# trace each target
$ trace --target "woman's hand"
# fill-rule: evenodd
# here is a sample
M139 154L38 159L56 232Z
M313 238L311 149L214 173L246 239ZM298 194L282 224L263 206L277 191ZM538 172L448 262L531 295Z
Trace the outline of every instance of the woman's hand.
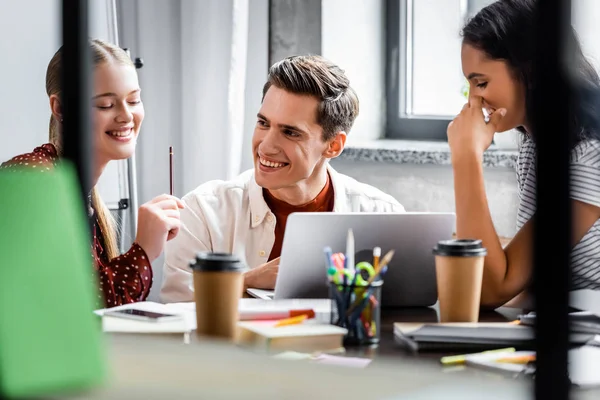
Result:
M173 196L163 194L142 205L139 209L138 218L138 227L135 241L145 251L151 263L162 253L165 243L169 240L173 239L178 234L180 227L180 214L179 209L183 209L184 205L181 200Z
M506 114L506 109L502 108L497 110L490 115L488 124L486 124L482 109L483 105L483 98L474 95L469 98L469 103L465 104L461 112L450 123L447 130L448 140L452 155L453 162L465 156L475 156L481 158L485 150L491 145L494 135L501 120Z

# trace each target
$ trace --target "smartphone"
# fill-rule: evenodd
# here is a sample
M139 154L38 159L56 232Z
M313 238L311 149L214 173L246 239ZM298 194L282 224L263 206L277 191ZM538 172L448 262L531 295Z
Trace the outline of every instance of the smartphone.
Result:
M161 322L177 320L182 319L184 315L172 314L167 314L155 312L139 310L137 309L122 309L124 310L109 311L105 312L104 315L113 317L117 317L138 320L142 321Z

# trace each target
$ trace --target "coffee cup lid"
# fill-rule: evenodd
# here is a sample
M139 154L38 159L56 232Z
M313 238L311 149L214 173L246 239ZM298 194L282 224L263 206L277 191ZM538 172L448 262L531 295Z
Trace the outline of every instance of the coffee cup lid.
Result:
M190 269L197 271L215 271L234 272L241 271L244 269L243 265L238 257L230 253L216 252L197 252L195 260L190 261Z
M454 240L447 240L439 241L433 251L434 254L440 256L472 257L486 256L487 250L482 245L482 241L475 239L456 239Z

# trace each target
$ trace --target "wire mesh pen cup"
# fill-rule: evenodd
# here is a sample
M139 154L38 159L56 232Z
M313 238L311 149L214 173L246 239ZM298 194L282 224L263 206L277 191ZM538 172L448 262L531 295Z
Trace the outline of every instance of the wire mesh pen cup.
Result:
M345 328L349 331L344 338L344 345L369 345L378 344L380 339L381 295L383 280L377 280L366 286L329 282L329 295L332 302L331 324Z

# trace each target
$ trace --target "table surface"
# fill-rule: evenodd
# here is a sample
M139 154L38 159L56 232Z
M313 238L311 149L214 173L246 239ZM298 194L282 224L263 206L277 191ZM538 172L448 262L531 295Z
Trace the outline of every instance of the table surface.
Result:
M381 399L509 399L513 400L534 398L532 380L526 377L515 379L473 368L464 367L454 368L442 367L439 361L440 353L410 354L394 343L392 325L396 322L437 322L436 308L416 308L412 309L385 309L382 313L382 332L380 345L370 348L347 348L346 356L370 357L373 361L364 369L329 366L299 361L282 361L233 346L229 343L202 340L195 337L189 345L182 344L181 336L166 337L162 335L106 335L109 342L111 380L107 386L92 393L87 393L79 398L94 399L214 398L275 399ZM515 319L523 310L514 308L501 308L495 311L483 312L480 317L481 322L501 322ZM600 399L600 390L572 390L571 399Z

